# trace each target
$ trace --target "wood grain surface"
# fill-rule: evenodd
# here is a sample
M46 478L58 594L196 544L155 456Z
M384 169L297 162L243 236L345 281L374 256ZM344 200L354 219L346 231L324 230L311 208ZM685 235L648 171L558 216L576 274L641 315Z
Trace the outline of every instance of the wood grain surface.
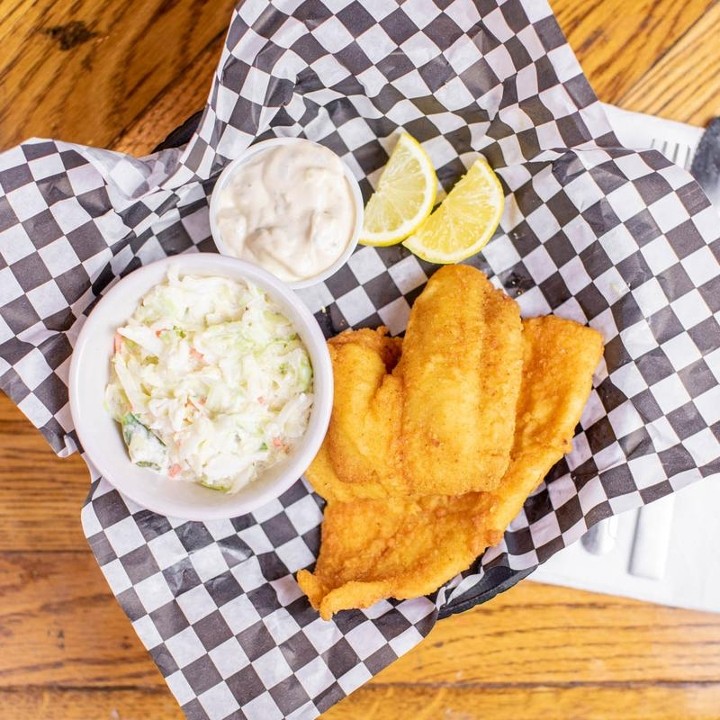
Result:
M667 50L621 97L620 104L630 110L643 112L704 126L712 117L720 115L720 97L718 77L720 73L720 39L717 32L720 27L720 3L704 3L710 6L672 47Z
M477 609L439 623L425 642L323 716L329 720L433 719L474 720L572 718L673 719L720 718L720 617L526 582ZM88 489L87 473L80 458L58 459L5 396L0 397L0 720L180 720L182 714L107 587L82 535L78 515ZM0 0L0 147L7 147L30 135L50 136L144 154L204 103L229 16L232 1L112 0L100 4L83 0ZM720 5L709 0L602 0L555 0L552 5L600 99L633 109L700 124L720 113Z
M182 0L108 0L104 2L89 0L2 0L0 26L0 87L0 135L3 147L10 146L29 136L48 136L100 146L111 146L116 138L162 95L164 90L179 79L186 81L196 74L202 75L207 89L215 62L199 67L195 61L208 45L218 46L226 31L234 0Z

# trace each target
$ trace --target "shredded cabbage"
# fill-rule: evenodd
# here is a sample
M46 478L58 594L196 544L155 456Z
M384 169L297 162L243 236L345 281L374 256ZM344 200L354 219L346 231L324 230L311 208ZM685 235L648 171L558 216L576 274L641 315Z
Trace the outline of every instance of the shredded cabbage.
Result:
M210 488L233 493L256 478L263 471L288 455L305 433L313 401L313 375L309 356L293 325L264 291L252 284L219 277L180 276L171 269L166 282L149 291L128 323L116 332L110 383L106 391L106 407L121 426L132 462L155 469L174 479L197 482Z

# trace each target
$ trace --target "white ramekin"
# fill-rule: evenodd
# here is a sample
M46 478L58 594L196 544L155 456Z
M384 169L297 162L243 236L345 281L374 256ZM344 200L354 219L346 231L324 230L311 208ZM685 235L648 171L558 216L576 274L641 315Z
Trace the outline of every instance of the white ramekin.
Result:
M214 187L210 202L209 215L211 233L215 244L219 252L224 256L235 257L221 237L216 219L220 194L228 184L239 167L252 158L275 147L301 143L313 142L299 138L275 138L252 145L241 155L229 163L221 173ZM345 176L350 186L355 212L355 222L352 234L344 251L331 266L309 278L293 282L285 283L293 289L300 289L312 286L327 279L341 268L347 261L357 246L363 223L364 206L359 184L346 164L342 163Z

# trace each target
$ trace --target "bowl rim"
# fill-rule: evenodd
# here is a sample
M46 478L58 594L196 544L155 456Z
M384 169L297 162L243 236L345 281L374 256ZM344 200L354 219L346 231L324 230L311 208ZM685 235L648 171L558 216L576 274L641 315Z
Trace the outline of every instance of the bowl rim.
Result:
M203 521L233 518L252 512L277 498L299 480L319 450L329 425L333 396L333 372L326 341L318 323L306 305L285 283L258 266L238 259L211 253L191 253L167 257L144 265L116 281L91 310L82 327L75 342L70 362L68 383L70 411L74 427L84 455L98 471L116 490L141 507L165 516L192 521ZM213 275L247 280L258 285L275 300L281 298L295 309L303 326L296 328L311 337L312 343L304 342L313 366L314 394L312 411L304 436L288 459L282 474L265 488L258 491L254 499L239 501L237 495L228 495L229 503L181 513L169 512L162 502L157 503L140 498L122 482L123 470L103 453L103 439L107 436L86 424L83 411L88 402L104 402L104 397L89 400L82 392L83 369L90 363L98 363L98 357L88 357L84 351L94 333L107 328L106 311L124 303L123 292L129 286L126 282L133 278L132 282L152 282L151 278L164 278L172 266L177 266L181 274L199 273L206 276ZM137 304L127 310L126 319L133 315ZM148 285L138 297L143 298L153 285ZM113 351L109 347L105 362L109 363ZM147 470L150 478L158 476L153 471ZM226 273L220 268L214 265L225 265ZM299 325L293 318L289 318L294 325Z
M345 177L350 187L355 211L355 221L352 234L343 252L332 265L311 277L296 281L281 281L294 290L302 289L319 284L333 275L344 266L358 245L364 218L364 203L359 184L348 165L331 148L309 139L297 137L277 137L258 142L249 146L237 157L230 161L220 174L211 193L209 208L209 219L212 238L219 253L224 256L239 259L229 251L227 244L222 239L216 220L218 202L220 193L229 182L237 168L259 154L279 146L304 143L308 143L332 152L340 160Z

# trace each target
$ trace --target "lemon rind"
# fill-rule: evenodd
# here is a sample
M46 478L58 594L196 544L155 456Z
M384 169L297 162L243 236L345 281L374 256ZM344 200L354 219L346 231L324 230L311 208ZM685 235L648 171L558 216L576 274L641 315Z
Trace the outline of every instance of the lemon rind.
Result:
M426 188L424 203L414 217L409 219L392 231L367 234L363 228L358 242L362 245L374 247L386 247L398 244L414 233L433 211L437 195L437 177L430 157L417 140L407 133L403 133L397 143L409 143L414 149L413 156L417 159L424 171L424 177L431 179Z
M455 264L471 257L482 251L494 235L500 223L504 211L505 199L502 186L497 176L484 158L480 157L475 162L483 164L486 168L485 175L496 189L497 193L495 202L496 210L492 218L487 224L484 231L479 238L470 245L463 247L452 253L446 253L434 251L426 246L413 241L417 236L412 233L402 242L403 246L424 261L436 264Z

